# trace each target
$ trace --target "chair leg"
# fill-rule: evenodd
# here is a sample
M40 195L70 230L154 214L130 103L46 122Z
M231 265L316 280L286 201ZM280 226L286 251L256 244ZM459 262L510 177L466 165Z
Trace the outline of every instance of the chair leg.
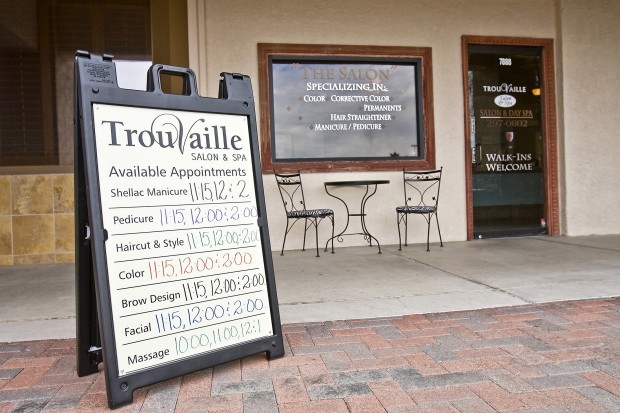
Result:
M304 236L303 240L302 251L305 251L306 235L308 227L308 220L309 219L305 218L304 223Z
M405 229L405 240L404 245L407 246L408 246L408 214L405 213L404 215Z
M427 252L430 251L429 244L430 230L430 226L431 216L429 216L427 221L427 250L426 250Z
M316 257L317 257L321 256L319 255L318 232L318 223L317 219L314 220L315 232L316 251Z
M324 251L326 252L327 251L327 247L329 243L330 240L331 240L332 248L330 249L332 249L331 253L333 254L335 253L334 248L334 236L335 224L334 217L335 216L332 215L328 216L331 222L332 226L332 234L331 238L327 241L326 246Z
M443 244L440 229L438 221L438 216L436 212L435 215L438 231L439 236L440 240L440 246L443 247Z
M289 221L287 218L287 223L285 232L283 241L281 253L280 255L283 256L283 252L285 247L286 238L289 230Z
M334 242L333 244L334 236L334 229L335 225L334 221L334 217L328 215L327 217L330 219L332 227L332 234L331 238L329 238L325 245L324 252L327 252L328 246L331 240L332 245L331 252L332 254L335 253L334 248Z
M397 222L399 241L399 251L402 251L401 235L400 226L401 214L397 212Z

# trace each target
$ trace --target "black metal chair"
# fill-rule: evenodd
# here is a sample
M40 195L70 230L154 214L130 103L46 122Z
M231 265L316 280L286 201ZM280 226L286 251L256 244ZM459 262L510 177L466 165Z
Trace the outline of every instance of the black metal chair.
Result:
M441 177L443 167L437 170L427 171L403 171L403 180L405 199L405 205L396 208L398 229L399 233L399 251L402 250L401 239L401 231L400 226L403 221L405 225L405 241L404 245L407 246L407 223L409 214L415 214L423 216L426 220L428 225L427 232L427 251L430 251L429 244L430 228L431 220L434 216L437 224L441 248L443 245L437 214Z
M332 226L332 253L334 253L333 237L334 233L334 211L331 209L307 209L303 189L300 173L288 174L278 174L274 172L275 176L286 213L287 219L287 223L282 248L281 255L283 255L286 239L289 232L298 220L304 220L304 233L303 246L302 250L305 251L306 233L309 228L314 226L315 230L316 244L316 256L319 257L318 238L318 227L321 221L325 218L330 218ZM324 251L327 251L327 243Z

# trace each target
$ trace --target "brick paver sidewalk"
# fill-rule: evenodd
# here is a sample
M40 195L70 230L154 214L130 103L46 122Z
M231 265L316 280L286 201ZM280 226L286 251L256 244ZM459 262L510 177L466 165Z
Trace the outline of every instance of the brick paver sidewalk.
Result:
M284 325L286 356L269 362L264 353L137 390L132 404L115 410L119 412L343 412L479 412L620 412L620 298L580 301L389 318ZM99 412L108 410L102 372L79 379L75 373L74 340L48 340L34 342L0 343L0 412Z

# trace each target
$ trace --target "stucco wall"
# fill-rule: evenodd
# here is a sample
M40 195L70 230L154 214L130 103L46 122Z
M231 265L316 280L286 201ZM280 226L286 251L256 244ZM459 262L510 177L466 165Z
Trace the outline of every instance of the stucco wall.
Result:
M564 137L564 151L563 166L565 201L565 235L620 234L620 191L618 185L620 146L618 139L620 128L620 70L620 57L618 51L620 4L617 0L562 0L559 4L561 46L559 56L561 60L560 73L562 85L563 122L561 126Z
M257 42L432 47L433 68L436 164L445 168L439 215L444 240L466 240L466 208L461 35L506 36L556 38L556 2L549 0L477 0L473 1L451 0L395 0L380 2L364 0L324 1L273 1L191 0L189 10L200 10L205 20L190 24L190 33L200 38L191 42L206 44L199 54L190 50L199 78L207 81L207 87L201 86L202 94L216 96L220 71L242 72L252 78L255 98L258 99ZM402 202L402 173L393 172L340 173L307 173L304 178L312 207L329 206L336 210L337 228L343 224L343 210L335 199L325 196L323 181L345 178L378 178L391 180L391 185L380 187L377 196L370 201L369 229L385 244L398 244L394 207ZM273 175L264 175L272 245L275 250L280 247L285 221ZM424 221L420 218L418 226L409 233L415 243L425 240ZM300 248L302 231L296 231L287 243L287 248ZM346 245L361 245L365 242L360 238L348 238ZM326 224L321 239L325 240L328 228Z

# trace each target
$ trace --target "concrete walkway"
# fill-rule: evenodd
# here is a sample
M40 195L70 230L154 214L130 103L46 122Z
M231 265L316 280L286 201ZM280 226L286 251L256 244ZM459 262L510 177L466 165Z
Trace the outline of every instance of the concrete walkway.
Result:
M449 242L442 248L434 243L428 253L422 244L411 245L400 251L395 245L382 246L383 254L377 254L377 247L359 247L337 248L335 254L321 252L321 257L316 258L313 251L285 251L284 257L274 251L273 258L281 319L283 324L294 323L394 316L465 310L526 304L620 296L620 235L587 237L542 237L491 239L466 242ZM28 266L0 266L0 342L75 337L74 265L70 264Z
M284 256L274 255L274 262L282 322L317 321L451 311L558 301L620 296L620 236L596 237L538 237L482 240L478 241L445 243L443 249L435 244L428 253L421 244L407 246L398 252L398 246L382 246L383 253L379 255L376 247L361 247L337 249L335 254L323 253L318 259L309 251L286 251Z
M422 245L412 245L399 252L395 246L384 246L380 256L375 247L337 248L336 254L323 253L319 259L310 251L287 251L283 257L273 254L286 353L283 358L267 361L263 353L136 390L132 404L114 411L167 412L452 412L554 413L559 412L620 412L620 236L568 238L537 237L446 243L444 248L432 244L429 254ZM79 379L75 372L75 318L73 265L0 267L0 412L108 412L102 371Z

